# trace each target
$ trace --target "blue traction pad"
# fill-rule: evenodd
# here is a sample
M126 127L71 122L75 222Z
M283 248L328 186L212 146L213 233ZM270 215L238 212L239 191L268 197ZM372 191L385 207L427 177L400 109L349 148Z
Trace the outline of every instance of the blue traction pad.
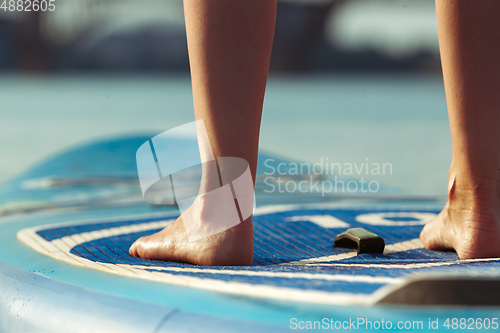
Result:
M307 208L301 208L271 212L253 216L255 243L253 266L243 267L202 267L189 264L142 259L130 256L127 250L137 238L158 232L161 228L150 229L140 232L117 234L78 243L70 248L71 255L105 265L123 265L147 272L155 272L153 280L162 279L157 274L168 274L168 279L164 282L177 283L175 279L189 277L232 284L236 282L238 286L265 286L275 288L277 295L281 292L286 300L290 290L312 292L310 301L314 302L314 292L321 292L325 295L332 295L332 302L336 303L334 295L343 295L342 302L349 303L349 298L357 298L356 303L374 303L375 292L384 287L401 284L411 278L440 274L500 274L500 259L478 260L460 260L454 252L429 251L418 246L418 238L424 224L437 215L438 211L430 210ZM52 243L65 237L82 235L95 231L103 231L113 228L132 226L168 220L164 217L150 217L76 224L62 224L58 226L44 227L33 230L32 237L39 237L38 244ZM385 240L387 253L352 255L352 249L336 248L332 245L334 237L345 230L357 227L362 227L377 234ZM266 292L261 290L246 294L266 297ZM364 296L367 302L358 300ZM19 236L26 243L30 243Z

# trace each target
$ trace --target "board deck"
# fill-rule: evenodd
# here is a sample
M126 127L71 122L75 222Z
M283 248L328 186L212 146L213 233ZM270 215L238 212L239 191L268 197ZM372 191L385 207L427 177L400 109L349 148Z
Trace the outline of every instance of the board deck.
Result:
M241 295L305 302L335 304L372 305L382 301L390 302L390 295L413 280L426 280L440 278L469 278L480 273L484 277L500 277L500 259L459 260L455 252L431 251L424 249L418 237L424 224L437 215L437 211L400 210L379 208L375 209L351 208L332 208L306 207L267 207L254 215L255 248L253 265L246 267L200 267L194 265L137 258L128 255L128 248L137 238L157 232L173 221L175 216L151 218L147 216L111 221L95 221L83 223L63 223L55 225L24 229L18 233L18 238L26 244L41 253L70 264L120 275ZM338 234L353 227L361 227L376 233L384 239L386 244L384 254L357 254L354 250L333 247L333 238ZM483 300L478 294L477 303L492 302ZM415 299L406 298L405 302L414 303Z
M346 320L362 313L366 318L417 319L426 321L436 313L436 308L393 307L385 311L387 304L421 305L428 304L499 305L500 259L474 260L459 260L455 253L424 250L418 238L422 226L437 214L444 203L438 200L414 197L400 191L382 186L376 195L368 197L341 194L323 195L316 193L269 193L265 191L266 161L287 166L291 161L269 154L260 153L256 184L257 207L254 217L255 248L253 265L245 267L202 267L186 264L146 260L129 256L128 249L135 239L162 229L180 214L175 206L152 206L143 199L138 181L135 156L138 147L153 135L111 139L82 146L49 159L0 187L0 331L77 332L118 331L122 332L205 331L275 332L289 329L289 318L320 320L326 315ZM385 254L357 254L352 250L333 247L333 238L346 228L363 227L383 237L386 243ZM441 316L496 316L497 308L439 308ZM172 154L193 143L183 137L173 149ZM305 180L299 174L294 181Z

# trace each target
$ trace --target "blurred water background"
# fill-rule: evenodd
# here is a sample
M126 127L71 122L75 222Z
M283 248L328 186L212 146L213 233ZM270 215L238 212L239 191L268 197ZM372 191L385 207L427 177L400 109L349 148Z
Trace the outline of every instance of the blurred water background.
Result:
M260 145L263 150L296 160L314 163L325 161L343 163L392 163L392 175L367 177L414 194L434 196L446 195L447 171L451 158L451 145L438 48L433 0L381 0L301 1L279 1L277 26L265 103ZM137 133L158 133L194 119L181 0L114 1L106 0L55 0L56 11L35 13L0 11L0 183L5 181L45 158L71 146L104 137Z

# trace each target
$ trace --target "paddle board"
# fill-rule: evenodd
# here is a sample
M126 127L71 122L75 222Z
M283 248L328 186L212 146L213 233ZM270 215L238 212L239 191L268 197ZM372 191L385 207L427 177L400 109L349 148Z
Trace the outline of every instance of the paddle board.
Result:
M181 331L274 332L308 327L308 323L320 323L322 329L350 330L354 321L360 331L378 331L382 321L391 323L391 329L407 330L406 322L439 331L449 330L455 319L472 318L491 328L498 314L500 259L460 260L455 253L424 250L418 238L421 228L440 211L443 201L413 197L383 186L372 196L334 193L284 193L269 191L269 167L293 168L293 162L270 154L260 154L256 188L257 208L254 215L255 248L253 265L245 267L202 267L186 264L141 259L129 256L128 248L138 237L159 231L173 221L180 213L174 205L151 205L142 198L135 161L135 152L151 135L106 140L76 148L46 161L4 185L0 190L0 331L101 332L164 332ZM358 226L380 235L386 243L384 254L358 254L351 249L333 247L333 240L339 233ZM287 175L285 180L302 181L326 181L316 175ZM175 150L192 143L180 137ZM470 307L465 305L494 305L488 308ZM458 308L444 305L464 305Z

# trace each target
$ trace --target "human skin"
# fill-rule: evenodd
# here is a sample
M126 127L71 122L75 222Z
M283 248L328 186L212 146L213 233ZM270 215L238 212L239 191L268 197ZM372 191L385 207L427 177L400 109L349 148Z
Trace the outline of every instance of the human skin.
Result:
M434 250L454 249L461 259L473 258L500 257L500 60L500 25L497 20L500 13L500 2L493 0L468 1L464 0L436 0L436 8L441 59L453 146L452 159L449 175L448 202L437 218L426 225L421 234L421 239L426 248Z
M203 120L210 142L214 157L237 157L245 159L248 163L254 181L256 173L261 116L274 32L277 5L275 0L184 0L184 6L195 114L196 120ZM199 241L188 242L181 217L159 233L138 239L130 248L130 254L144 258L188 262L200 265L251 265L253 258L253 230L251 217L232 228ZM202 181L213 182L210 178L211 172L206 172ZM203 212L199 212L199 218L203 220ZM200 147L203 155L206 147Z
M460 258L500 257L500 60L500 24L496 23L500 15L500 0L436 0L436 9L441 57L453 146L453 156L449 174L448 202L438 217L426 225L420 236L425 247L432 250L455 250ZM196 119L204 121L215 157L230 156L243 158L249 163L253 178L255 177L261 114L272 42L276 11L276 0L235 1L231 0L186 0L184 4ZM146 258L188 262L200 265L248 265L252 263L253 235L251 218L230 229L197 242L187 242L181 217L173 224L156 234L141 238L132 245L130 254Z

